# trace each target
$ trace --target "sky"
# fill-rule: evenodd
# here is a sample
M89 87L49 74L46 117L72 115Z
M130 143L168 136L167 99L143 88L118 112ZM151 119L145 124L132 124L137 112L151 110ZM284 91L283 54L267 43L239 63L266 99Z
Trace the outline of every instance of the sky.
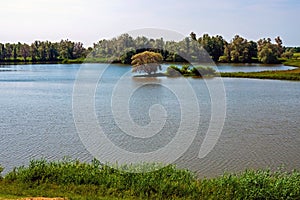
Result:
M274 41L275 37L280 36L285 46L300 46L300 28L299 24L300 0L184 0L90 0L0 0L0 43L11 42L22 42L30 43L36 40L60 41L62 39L66 39L83 42L85 46L90 46L101 39L108 39L136 29L149 28L155 28L171 30L178 32L185 36L189 36L190 32L194 32L200 37L204 32L213 35L222 35L228 42L237 34L247 39L256 41L261 38L265 38L269 37Z

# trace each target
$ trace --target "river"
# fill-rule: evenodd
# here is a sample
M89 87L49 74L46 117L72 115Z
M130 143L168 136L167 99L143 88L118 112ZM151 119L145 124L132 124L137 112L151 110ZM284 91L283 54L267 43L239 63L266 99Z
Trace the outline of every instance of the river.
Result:
M188 82L195 93L200 110L200 121L196 120L192 112L193 108L189 108L186 116L192 125L198 124L197 133L189 147L175 162L179 166L196 172L201 177L209 177L219 175L225 171L232 172L238 172L248 168L270 168L275 169L283 165L288 169L300 169L300 129L299 125L300 117L300 86L299 82L271 80L243 79L222 78L225 91L226 114L225 121L221 134L212 150L203 158L198 158L199 149L207 132L211 118L211 97L206 84L214 84L214 79L207 80L188 78ZM67 156L85 161L91 161L93 156L88 150L77 131L73 116L74 112L72 105L74 82L80 67L85 69L84 73L93 76L100 69L104 70L107 65L103 64L83 64L55 65L28 65L0 66L0 164L5 167L5 172L12 170L14 166L27 165L30 159L45 158L52 160L57 160ZM164 119L165 122L157 135L144 139L130 139L121 129L115 121L112 109L112 96L120 77L130 71L130 67L116 64L108 67L101 77L95 92L95 111L98 122L107 136L113 143L127 151L138 153L150 152L163 148L175 137L177 130L181 127L182 113L178 97L185 95L187 91L183 89L177 95L164 85L177 85L182 79L161 77L152 79L125 77L125 85L131 86L143 83L141 87L131 94L128 103L130 108L122 110L129 113L135 123L141 126L146 126L150 121L148 112L152 105L159 104L165 108L166 116L156 119L158 123ZM219 71L249 71L249 66L226 66L219 67ZM128 94L120 92L118 98L125 98ZM184 129L189 138L190 129L187 125ZM193 105L192 99L186 98L187 105ZM263 66L252 66L255 72ZM271 69L282 69L286 66L275 66ZM167 155L162 155L161 161Z

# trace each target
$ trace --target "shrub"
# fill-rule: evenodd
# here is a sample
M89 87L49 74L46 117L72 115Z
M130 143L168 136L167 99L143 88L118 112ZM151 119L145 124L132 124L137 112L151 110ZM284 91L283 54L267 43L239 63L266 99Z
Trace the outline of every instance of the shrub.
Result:
M204 76L211 75L215 75L216 71L212 68L211 67L207 67L197 66L198 67L193 67L191 71L195 76Z
M180 69L176 66L174 65L172 65L168 67L167 70L167 75L170 76L181 76L182 72L181 74L181 69Z

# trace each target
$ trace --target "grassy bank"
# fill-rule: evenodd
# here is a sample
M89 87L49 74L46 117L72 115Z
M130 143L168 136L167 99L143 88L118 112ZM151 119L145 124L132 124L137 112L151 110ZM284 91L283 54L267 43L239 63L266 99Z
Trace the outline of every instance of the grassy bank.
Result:
M299 59L295 60L296 59L290 59L292 60L287 60L283 62L284 65L291 66L300 67L300 60Z
M286 80L300 81L300 53L294 53L294 54L293 58L289 59L281 59L280 62L285 65L289 66L298 67L298 68L291 70L271 71L251 72L224 72L220 73L222 77L241 78L247 78L266 79Z
M272 71L250 72L226 72L221 73L219 74L223 77L240 78L247 78L266 79L287 80L300 81L300 68L297 68L292 70ZM147 75L137 75L134 77L165 77L163 76L170 77L181 77L179 76L188 77L203 77L208 78L213 77L217 75L214 69L213 69L209 67L205 67L201 66L191 67L188 65L183 65L182 67L178 67L174 65L172 65L168 67L166 72ZM289 59L291 60L285 60L283 63L290 66L300 67L300 60L295 60Z
M211 179L199 179L190 171L179 169L171 165L160 170L148 173L128 173L110 168L102 164L95 160L89 164L68 160L56 162L49 162L45 160L40 160L36 161L31 161L29 166L17 168L5 175L0 181L0 198L12 198L34 196L59 197L66 197L69 199L161 199L299 199L300 195L300 172L296 171L289 173L280 171L272 172L267 170L259 171L249 170L239 174L224 174L223 176ZM153 167L148 164L138 167Z
M223 77L242 78L250 78L267 79L286 80L300 81L300 60L298 59L289 59L291 60L287 60L283 61L284 66L285 65L299 67L297 68L292 70L272 71L252 72L229 72L221 73L222 78Z
M251 72L226 72L220 73L222 77L241 78L249 78L266 79L287 80L300 81L300 58L299 60L300 55L297 54L298 57L295 56L295 58L282 60L281 61L284 65L293 66L298 68L293 70L273 71ZM134 77L161 77L165 76L170 77L182 76L187 77L211 77L215 76L215 72L212 68L208 68L199 66L197 67L189 68L189 65L185 65L181 68L174 65L171 65L166 72L147 75L137 75ZM26 62L19 60L16 61L12 60L8 62L1 62L1 64L55 64L60 63L67 64L84 63L82 62L91 63L107 63L114 62L103 58L89 58L85 59L80 57L79 59L69 60L58 60L54 62L33 62L29 60Z
M248 78L267 79L286 80L300 81L300 69L293 69L295 70L276 71L272 71L254 72L229 72L221 73L222 78L223 77L240 78Z

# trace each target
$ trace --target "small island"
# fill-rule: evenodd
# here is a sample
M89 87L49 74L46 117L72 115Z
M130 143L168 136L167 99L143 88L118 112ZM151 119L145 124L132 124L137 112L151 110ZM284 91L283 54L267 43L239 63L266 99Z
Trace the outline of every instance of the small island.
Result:
M157 73L158 70L162 70L161 65L160 65L163 60L163 56L159 53L147 51L132 56L132 72L145 73L147 74L135 75L135 77L179 77L183 76L184 77L205 78L217 76L229 77L246 78L272 79L287 80L291 80L300 81L300 69L298 68L291 70L272 71L250 72L229 72L217 73L212 67L198 66L194 66L190 64L186 64L181 67L174 65L169 66L166 72ZM293 66L300 66L300 60L296 59L291 59L286 62L293 62Z

